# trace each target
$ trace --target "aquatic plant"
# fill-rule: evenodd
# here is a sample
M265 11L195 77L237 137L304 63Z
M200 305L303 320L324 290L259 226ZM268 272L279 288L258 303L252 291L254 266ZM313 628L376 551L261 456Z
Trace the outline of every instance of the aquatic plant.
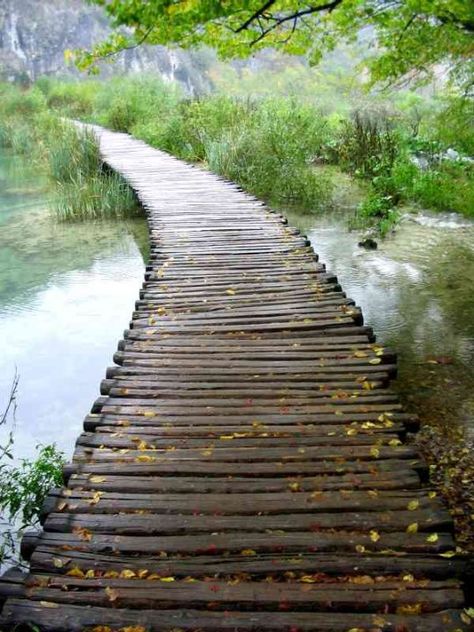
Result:
M71 181L59 183L52 201L52 207L58 219L62 221L111 219L115 219L134 216L140 214L140 208L133 192L120 176L112 173L102 173L93 177L84 177L80 175Z

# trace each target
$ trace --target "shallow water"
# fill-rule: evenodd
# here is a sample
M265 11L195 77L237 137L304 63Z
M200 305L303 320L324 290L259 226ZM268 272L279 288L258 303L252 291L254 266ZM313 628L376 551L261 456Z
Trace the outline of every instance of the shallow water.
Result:
M98 395L98 387L129 318L143 278L143 257L147 257L146 221L72 224L58 224L49 215L45 183L33 167L11 157L0 156L0 338L3 344L0 359L0 411L7 399L15 368L20 376L16 433L16 455L23 457L32 456L36 444L54 441L69 456L92 402ZM451 428L464 427L474 435L474 223L457 216L420 213L407 217L394 235L382 242L377 251L365 251L357 246L359 235L347 231L347 204L340 202L344 212L318 216L288 213L291 223L302 228L329 269L336 273L346 293L362 307L366 323L374 328L378 339L399 352L399 378L396 385L406 405L424 420Z
M145 219L128 222L59 224L50 216L44 179L24 161L5 155L0 157L0 338L3 352L0 356L0 411L7 401L15 370L19 374L18 406L16 416L15 455L26 458L32 455L37 444L54 442L70 456L75 440L82 429L82 422L98 392L99 384L127 325L143 278L144 266L142 252L146 258L148 244Z
M406 215L395 233L380 243L376 251L368 251L358 247L359 233L347 231L347 215L337 214L318 216L290 214L290 221L306 232L320 258L338 278L346 294L362 307L366 325L372 326L379 341L395 349L399 356L399 375L395 385L408 409L419 414L422 421L440 425L447 429L463 428L469 434L474 435L474 222L454 214L434 214L420 211Z

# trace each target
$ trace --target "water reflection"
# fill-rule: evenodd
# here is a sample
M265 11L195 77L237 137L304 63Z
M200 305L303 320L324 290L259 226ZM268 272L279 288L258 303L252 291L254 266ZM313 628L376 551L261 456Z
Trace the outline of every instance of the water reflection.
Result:
M56 441L60 448L71 454L76 437L80 433L82 420L98 393L98 385L128 322L143 276L143 256L147 257L147 233L145 221L72 224L57 224L49 215L43 179L36 172L12 157L4 156L0 161L0 180L2 187L0 198L0 338L3 342L3 352L0 357L0 402L6 401L15 367L20 375L16 433L17 453L24 457L32 455L36 443Z
M291 215L290 220L307 233L315 249L331 271L336 273L346 293L362 307L366 323L373 327L379 340L395 348L399 354L399 376L396 386L408 408L418 413L424 421L454 428L462 425L474 434L474 223L455 215L435 215L419 213L405 217L396 234L380 244L377 251L365 251L357 246L359 234L347 232L345 217L335 214L320 217Z

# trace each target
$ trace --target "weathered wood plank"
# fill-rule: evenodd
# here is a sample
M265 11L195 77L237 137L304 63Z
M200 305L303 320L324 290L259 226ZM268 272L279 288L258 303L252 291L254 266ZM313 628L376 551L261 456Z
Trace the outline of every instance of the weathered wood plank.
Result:
M151 255L129 328L124 333L104 382L78 439L72 463L64 467L65 487L51 492L42 510L43 531L24 535L21 551L31 562L31 575L7 575L0 583L0 597L6 600L0 623L2 630L35 628L47 632L167 632L171 630L301 632L395 631L406 632L464 631L472 628L464 607L463 581L473 576L472 561L457 553L450 514L427 483L427 468L406 436L419 422L404 411L388 384L396 371L396 353L377 344L362 315L298 230L288 227L284 218L222 178L185 164L130 137L98 129L104 160L131 183L148 214Z

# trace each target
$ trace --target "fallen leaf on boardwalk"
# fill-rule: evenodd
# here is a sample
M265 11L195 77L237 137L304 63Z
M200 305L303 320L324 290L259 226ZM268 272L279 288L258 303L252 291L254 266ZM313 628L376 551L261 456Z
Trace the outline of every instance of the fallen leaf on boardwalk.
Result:
M466 612L462 612L460 615L461 620L467 625L470 625L471 623L471 618Z
M100 499L104 492L96 491L93 496L88 502L89 505L93 505L97 504L100 500Z
M315 583L318 581L317 577L315 577L311 575L305 575L301 577L300 577L298 581L304 583Z
M56 511L61 511L65 508L67 507L67 503L63 501L60 501L56 507Z
M365 548L363 545L356 545L356 547L355 548L358 553L361 553L365 552L366 549Z
M75 566L69 570L66 574L68 576L73 577L84 578L85 574L79 567Z
M419 508L419 501L417 500L413 500L408 503L407 508L408 510L413 511Z
M411 574L407 574L402 577L403 581L408 582L413 582L415 579L413 575Z
M157 414L153 411L146 411L142 414L147 417L152 417L156 415Z
M452 550L439 554L441 557L448 558L454 557L456 554L456 552Z
M72 533L76 535L82 540L87 541L91 541L92 537L92 532L84 528L78 527L72 529Z
M155 458L148 455L140 455L134 460L141 462L151 462L155 460Z
M373 616L372 623L382 628L387 624L387 621L382 617L378 615L374 615L376 616ZM404 632L403 629L399 629L399 627L395 628L396 632ZM374 632L376 632L375 629Z
M374 584L375 582L374 578L371 577L367 575L363 575L365 576L357 576L349 578L350 583L363 585Z
M90 569L86 571L85 576L86 579L91 579L95 578L95 571L92 569Z
M137 443L137 445L136 446L138 450L142 451L147 449L148 445L145 441L141 440Z
M102 476L91 476L90 475L89 480L91 483L102 483L106 481L106 477Z
M236 293L234 289L230 288L226 290L226 293L229 295L235 295Z
M290 483L289 486L288 486L291 491L300 491L300 484L297 482L292 482L294 483Z
M138 571L137 574L140 579L142 579L146 578L149 573L150 572L146 569L142 569Z
M92 628L91 632L112 632L112 630L109 626L105 626L99 625Z
M105 578L109 578L114 579L119 577L119 573L117 571L113 570L108 570L110 571L106 571L103 576Z
M108 586L105 588L105 592L108 597L109 601L111 601L112 602L117 600L118 596L118 592Z
M255 550L249 549L245 549L241 551L241 555L246 556L253 556L257 554Z
M431 499L435 498L437 495L438 494L434 491L431 491L428 493L428 497Z
M64 566L64 562L62 559L58 558L53 558L53 563L54 567L58 568L62 568Z
M142 626L128 626L119 629L119 632L146 632L146 628L145 628Z
M201 451L201 453L203 456L211 456L213 452L212 450L205 450Z
M416 604L404 604L397 607L396 612L398 614L416 615L421 613L422 611L422 606L421 602Z
M432 533L434 534L431 534L426 537L426 541L430 543L434 543L438 541L439 537L437 533Z
M174 582L175 580L175 578L171 576L165 576L167 577L162 577L161 576L160 581L165 582Z
M371 530L370 533L370 537L371 541L376 542L380 539L380 534L375 530Z
M393 439L388 442L388 444L392 447L396 447L401 445L403 443L398 439Z
M136 577L136 573L130 569L125 569L121 571L119 576L120 578L129 579L134 578Z
M373 458L378 458L380 453L380 452L378 448L379 447L373 446L370 451L371 456L375 457Z
M406 532L410 534L414 534L418 532L418 523L414 522L414 523L409 524L406 529Z
M47 601L40 601L40 605L43 607L48 608L57 608L60 606L56 603Z
M369 360L369 364L376 365L381 363L381 359L379 358L373 358Z
M368 357L368 354L366 352L362 351L355 351L354 353L354 357L359 358L363 358Z

